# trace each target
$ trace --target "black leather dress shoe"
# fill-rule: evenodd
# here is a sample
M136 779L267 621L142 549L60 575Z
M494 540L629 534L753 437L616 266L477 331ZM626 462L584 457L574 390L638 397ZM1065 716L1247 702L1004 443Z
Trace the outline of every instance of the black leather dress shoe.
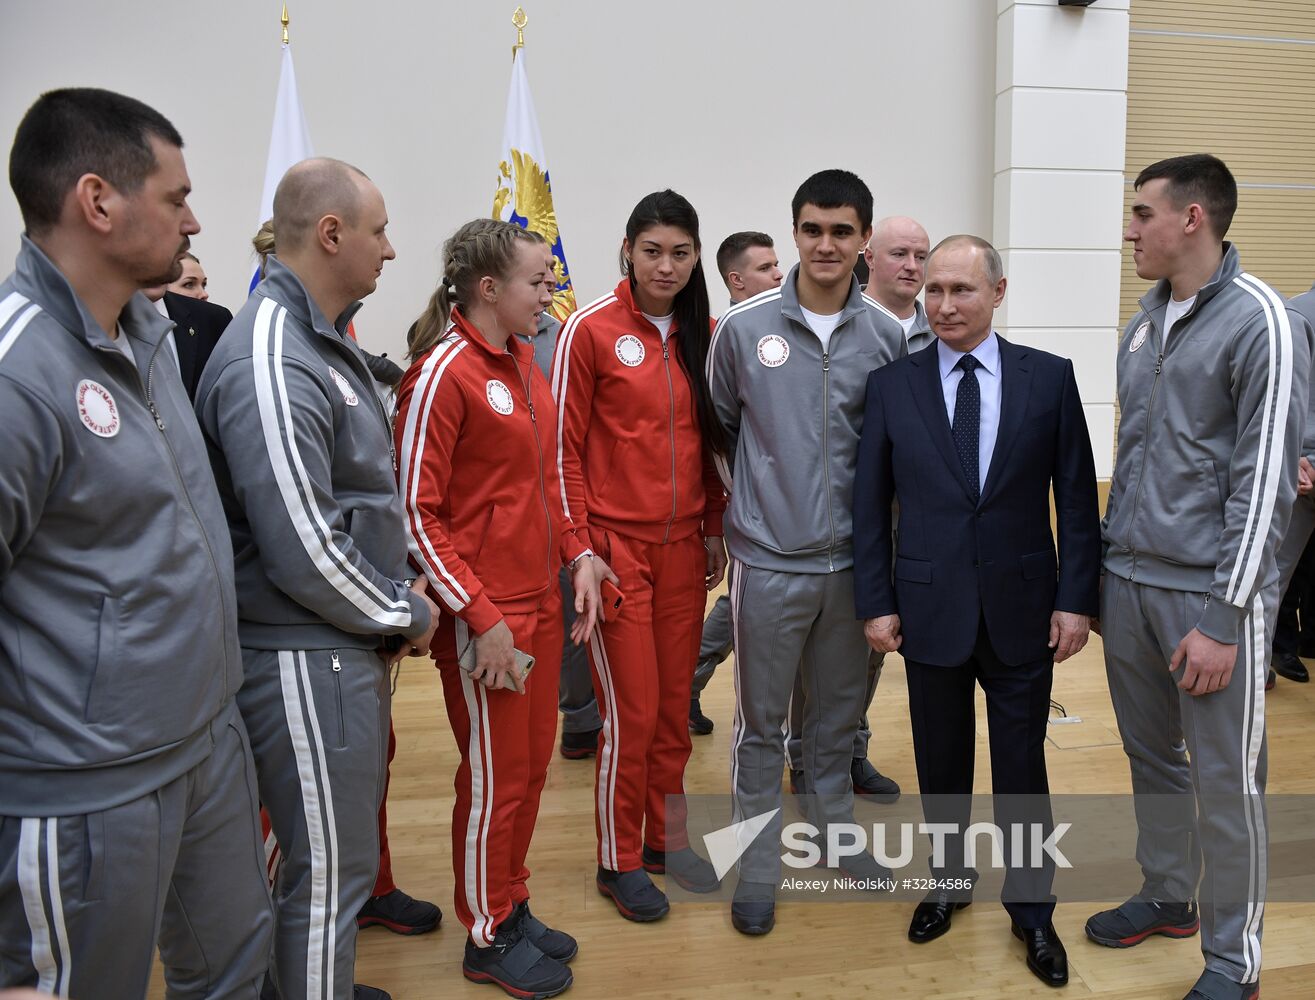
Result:
M1036 977L1049 986L1060 987L1068 984L1067 954L1052 923L1047 923L1044 927L1024 929L1013 923L1012 928L1013 935L1025 943L1027 951L1026 964Z
M1281 677L1299 683L1307 683L1309 679L1309 672L1298 656L1290 653L1273 655L1271 662L1272 669Z
M955 899L950 892L942 890L933 890L916 906L908 931L908 939L915 943L926 943L939 937L950 930L952 915L955 910L966 908L971 904L971 894L966 898Z

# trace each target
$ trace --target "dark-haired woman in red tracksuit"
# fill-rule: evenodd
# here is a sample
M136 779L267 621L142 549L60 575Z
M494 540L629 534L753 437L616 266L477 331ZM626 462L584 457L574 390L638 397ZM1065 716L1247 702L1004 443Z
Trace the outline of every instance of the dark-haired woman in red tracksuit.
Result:
M431 592L447 611L435 634L432 651L441 673L447 711L460 754L453 819L453 858L456 913L468 931L462 971L470 981L498 984L512 997L556 996L572 984L568 963L578 951L573 937L546 926L530 913L525 862L556 731L557 692L563 642L559 567L571 564L578 617L571 637L584 642L593 630L598 592L589 552L562 511L555 456L557 417L547 380L534 363L532 349L512 335L532 333L550 298L546 290L543 240L510 223L487 219L467 223L445 244L443 281L408 338L413 364L399 385L395 430L400 488L406 509L412 558L428 577ZM533 670L522 677L514 656L517 650L535 657ZM473 669L462 667L462 652L473 644Z
M668 815L667 795L683 795L683 774L691 747L688 729L689 691L699 645L707 591L721 582L726 562L720 523L726 500L712 460L721 440L704 375L710 328L708 297L701 265L697 214L687 200L669 189L642 198L628 221L622 250L626 275L613 292L578 310L562 329L554 359L553 388L561 421L558 458L566 512L577 526L588 528L596 575L616 581L624 599L619 613L607 609L589 651L602 724L596 768L597 886L628 920L652 921L665 915L670 905L647 873L665 873L693 891L712 891L719 885L711 865L689 848L682 807Z

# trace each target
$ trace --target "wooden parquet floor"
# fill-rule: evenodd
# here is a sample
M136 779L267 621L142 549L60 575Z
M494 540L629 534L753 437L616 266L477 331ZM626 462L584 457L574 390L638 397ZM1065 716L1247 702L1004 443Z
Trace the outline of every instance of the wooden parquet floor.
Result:
M984 899L956 916L950 934L924 946L905 939L912 903L782 903L774 932L752 940L733 931L725 904L681 904L662 922L646 925L624 922L594 888L593 762L552 759L530 861L536 915L580 939L571 998L840 998L861 996L961 998L1058 996L1177 1000L1185 994L1203 966L1197 937L1181 942L1156 937L1132 950L1110 950L1088 943L1081 930L1094 904L1060 902L1054 922L1069 952L1071 982L1062 993L1041 985L1027 970L1003 908ZM464 934L452 911L450 820L457 755L442 705L437 673L428 662L415 659L404 662L394 708L398 745L388 806L394 869L399 886L444 908L444 923L437 933L407 940L377 927L360 934L356 980L389 990L397 1000L502 996L495 987L469 985L459 973ZM1119 793L1129 791L1128 771L1107 691L1098 637L1081 654L1055 671L1054 697L1083 723L1050 728L1049 773L1054 793ZM1280 682L1267 701L1270 793L1315 793L1315 686ZM1315 925L1315 903L1281 903L1266 908L1262 983L1264 1000L1309 1000L1315 996L1315 954L1306 933ZM903 663L889 656L874 706L871 759L907 791L916 791ZM720 667L703 699L704 712L717 723L713 735L696 738L685 784L690 793L726 793L733 703L730 662ZM979 705L978 792L990 792L984 709Z

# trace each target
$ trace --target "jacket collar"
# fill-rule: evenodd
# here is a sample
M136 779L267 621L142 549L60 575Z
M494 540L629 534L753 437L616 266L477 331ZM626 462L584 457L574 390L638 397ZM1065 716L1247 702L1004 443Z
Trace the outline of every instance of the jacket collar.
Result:
M619 302L632 316L642 329L651 330L655 335L659 332L646 318L634 299L633 290L630 284L630 280L627 276L622 278L614 290L614 294ZM673 323L669 333L668 338L676 336L679 331L679 322L673 319Z
M1191 316L1215 295L1234 280L1241 272L1240 259L1234 243L1224 241L1224 253L1220 264L1212 276L1198 292L1193 306L1183 317ZM1168 279L1161 279L1140 299L1139 304L1143 311L1149 315L1155 314L1162 317L1171 295L1171 287Z
M781 314L810 330L804 318L797 291L797 280L800 265L796 264L790 270L781 287ZM857 278L851 276L849 295L841 311L837 326L837 330L855 316L863 314L867 308L862 291Z
M23 234L15 270L15 287L19 292L37 303L68 332L93 348L115 346L108 333L102 329L59 269L41 249ZM119 317L119 323L132 339L146 345L148 355L154 351L175 324L160 314L143 293L137 291L129 300Z
M497 351L464 315L459 306L454 306L450 315L450 323L461 336L484 355L490 358L501 359L509 353L518 364L529 364L533 358L533 348L516 336L509 337L505 352Z
M265 275L253 293L264 295L286 308L293 317L302 324L335 341L344 342L351 339L347 333L347 326L363 303L359 301L352 302L332 323L327 319L313 300L296 273L271 254L266 261Z

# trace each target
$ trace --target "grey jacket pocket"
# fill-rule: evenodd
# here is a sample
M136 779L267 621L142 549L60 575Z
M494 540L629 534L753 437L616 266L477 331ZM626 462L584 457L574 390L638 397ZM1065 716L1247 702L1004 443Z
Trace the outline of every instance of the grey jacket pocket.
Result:
M84 712L84 721L94 723L106 717L115 715L115 706L124 695L120 690L123 679L118 676L120 664L119 633L119 604L117 599L105 595L102 599L98 620L95 664L88 688Z

